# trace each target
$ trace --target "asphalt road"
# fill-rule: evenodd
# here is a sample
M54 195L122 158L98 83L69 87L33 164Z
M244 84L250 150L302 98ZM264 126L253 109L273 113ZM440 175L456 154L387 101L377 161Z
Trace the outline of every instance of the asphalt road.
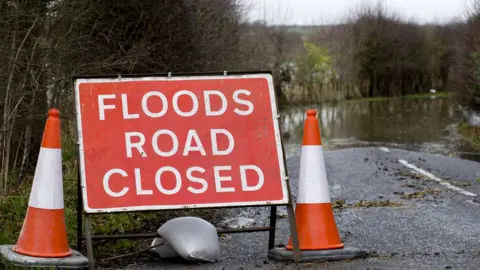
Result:
M222 250L222 258L220 262L208 264L194 265L180 261L155 261L148 265L133 264L123 269L301 269L305 268L322 269L480 269L480 197L480 181L475 180L480 177L480 163L448 157L408 151L407 150L376 148L354 148L325 152L325 159L332 202L343 200L349 206L335 208L335 217L344 245L365 249L371 255L367 258L340 262L288 264L267 260L268 233L233 234L221 240ZM268 225L268 208L229 209L229 216L235 216L241 211L246 211L247 216L256 220L255 226ZM287 160L294 198L297 190L298 173L300 160L297 155ZM288 219L280 217L277 222L276 244L287 244L289 233ZM285 207L280 207L278 213L285 213Z

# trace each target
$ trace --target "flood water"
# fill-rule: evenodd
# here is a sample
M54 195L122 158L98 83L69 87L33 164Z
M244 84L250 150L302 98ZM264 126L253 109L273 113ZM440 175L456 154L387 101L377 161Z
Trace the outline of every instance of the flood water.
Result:
M322 142L326 150L331 150L350 147L372 146L385 147L392 147L409 150L446 155L450 155L471 160L480 161L480 152L473 147L457 133L456 126L462 120L468 120L461 108L447 97L431 97L429 98L396 98L372 101L365 100L359 101L350 101L329 105L318 105L302 107L289 108L281 111L282 134L287 156L299 154L303 135L303 121L305 117L305 111L310 108L317 109L321 127Z

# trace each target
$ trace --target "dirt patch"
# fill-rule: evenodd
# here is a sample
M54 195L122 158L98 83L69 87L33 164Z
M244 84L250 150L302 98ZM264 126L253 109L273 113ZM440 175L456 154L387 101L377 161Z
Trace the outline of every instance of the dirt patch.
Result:
M424 191L428 194L437 195L442 193L443 191L441 189L429 188Z
M424 189L426 190L416 192L408 193L396 193L401 195L400 197L403 199L421 199L425 198L429 195L438 195L442 193L443 191L439 189L431 188Z
M407 183L400 186L400 187L404 187L413 189L419 191L423 191L425 188L425 186L421 184L420 184L417 182L407 182Z
M453 185L462 187L471 186L472 184L472 183L464 181L454 181L448 180L448 182L449 182Z
M408 199L419 198L423 198L427 195L424 194L426 193L422 191L420 192L416 192L404 194L400 196L403 199Z
M403 204L398 202L394 202L387 200L383 201L360 201L354 204L354 207L395 207L402 206Z
M393 202L388 200L374 201L364 201L362 200L358 202L352 204L348 204L343 200L337 200L332 203L332 207L335 209L348 208L367 207L365 208L374 207L396 207L403 206L404 204L397 202Z
M396 171L395 176L399 177L399 180L404 180L407 178L409 178L419 180L427 180L429 179L425 176L424 175L412 172L408 172L400 171L402 172L397 172Z

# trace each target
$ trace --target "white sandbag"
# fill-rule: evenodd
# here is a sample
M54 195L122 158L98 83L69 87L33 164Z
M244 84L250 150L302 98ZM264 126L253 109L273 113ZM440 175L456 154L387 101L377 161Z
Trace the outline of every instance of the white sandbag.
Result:
M154 251L158 254L160 258L173 258L180 257L180 255L175 251L171 245L162 238L160 237L156 237L152 242L151 246L152 246ZM155 246L158 245L161 244L160 246Z
M194 217L179 217L168 221L157 230L158 234L184 259L190 261L196 261L213 262L219 260L220 256L220 245L216 228L210 223L200 218Z

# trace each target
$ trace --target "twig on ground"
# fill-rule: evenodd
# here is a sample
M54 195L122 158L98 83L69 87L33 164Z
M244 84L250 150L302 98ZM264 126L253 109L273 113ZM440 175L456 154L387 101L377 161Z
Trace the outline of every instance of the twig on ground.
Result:
M134 255L144 252L145 252L153 248L161 246L165 244L165 242L163 242L152 246L150 246L147 248L146 248L133 252L120 255L106 258L102 259L99 260L103 262L107 261L117 259Z

